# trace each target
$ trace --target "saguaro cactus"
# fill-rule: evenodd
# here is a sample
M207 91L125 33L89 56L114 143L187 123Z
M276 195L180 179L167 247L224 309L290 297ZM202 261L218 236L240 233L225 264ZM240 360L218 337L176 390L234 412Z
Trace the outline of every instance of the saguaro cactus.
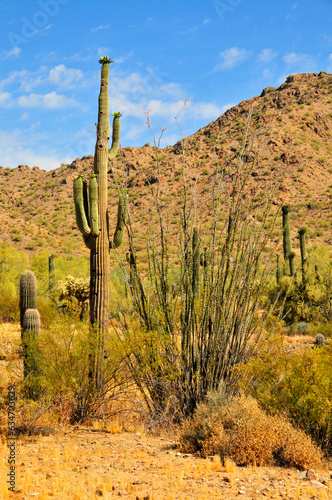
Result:
M100 59L101 66L101 82L99 98L97 132L94 161L94 174L90 177L89 188L81 176L74 180L74 196L77 224L90 251L90 322L97 327L96 331L94 365L91 372L97 388L102 381L102 364L104 348L104 339L109 327L110 277L110 267L109 256L110 248L116 248L121 244L125 228L127 210L125 190L120 192L117 223L112 241L109 235L107 189L107 183L108 161L114 159L118 150L120 131L120 113L113 113L113 123L112 144L110 150L108 149L110 132L108 89L109 73L109 66L113 61L106 56Z
M290 276L294 276L295 274L295 266L294 262L295 254L294 252L291 252L288 257L289 259Z
M284 260L289 262L290 267L291 267L292 257L291 259L290 255L292 252L291 239L290 235L289 214L289 206L285 204L282 208L282 212L283 232L283 246ZM292 272L290 268L290 275L292 275Z
M36 298L37 292L36 279L34 274L32 271L26 270L21 274L20 281L20 321L22 329L23 327L23 323L24 315L27 309L36 309Z
M36 308L36 300L37 292L36 279L34 273L31 271L24 271L21 276L20 281L20 311L21 335L23 352L24 378L31 374L36 374L37 372L36 354L34 348L40 329L40 318L38 310ZM29 397L33 398L37 397L38 393L37 388L31 386L28 391Z
M23 354L24 358L24 377L27 377L29 374L37 372L37 365L35 357L35 353L33 350L34 345L40 332L40 317L39 313L37 309L27 309L24 314L22 325Z
M52 254L51 254L48 259L49 271L49 291L51 291L54 289L55 285L55 262L54 264L55 256Z
M307 268L306 248L306 244L305 237L306 230L307 229L303 228L298 231L299 233L300 245L301 257L301 261L302 281L303 285L305 285L307 281L306 270L307 272L306 266Z

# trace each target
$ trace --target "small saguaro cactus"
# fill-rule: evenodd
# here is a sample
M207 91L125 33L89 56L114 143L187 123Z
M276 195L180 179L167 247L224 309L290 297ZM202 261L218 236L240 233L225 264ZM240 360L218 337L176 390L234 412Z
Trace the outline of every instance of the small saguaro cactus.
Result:
M35 353L33 352L33 348L36 341L40 332L40 317L39 313L37 309L26 309L23 319L22 333L24 362L24 377L26 378L29 374L37 372L37 364L35 358Z
M54 289L55 285L55 256L52 254L51 254L48 259L49 271L49 291L51 291Z
M290 276L294 276L295 274L295 266L294 262L295 254L294 252L291 252L288 257L289 260Z
M305 285L307 281L306 271L307 271L306 267L307 267L306 247L306 243L305 236L306 230L305 228L301 228L298 232L299 233L300 245L301 257L301 261L302 281L303 285Z
M36 300L37 292L36 279L34 274L32 271L26 270L21 274L20 281L20 319L22 329L23 327L23 321L24 315L27 309L36 309Z
M94 365L91 371L96 387L100 386L102 379L102 368L104 348L104 339L109 327L110 281L110 261L109 256L110 248L116 248L121 244L126 226L127 206L126 190L120 190L118 209L117 223L113 239L109 236L108 209L108 186L107 182L108 162L114 159L118 151L120 132L120 112L112 113L113 119L112 146L108 149L110 132L108 86L109 76L109 66L113 61L106 56L100 59L101 69L101 81L98 111L97 136L94 159L94 172L90 179L88 187L82 176L78 176L74 181L74 197L77 225L83 236L85 243L90 250L90 323L96 326L95 350L96 354L93 361Z
M291 260L290 257L289 257L292 251L291 240L290 232L289 217L289 212L290 210L288 205L284 205L282 208L282 212L283 232L283 247L284 259L285 261L289 260L289 264L291 264ZM292 275L291 270L290 268L290 275Z
M36 279L34 273L28 270L21 273L20 284L20 310L21 334L23 351L24 373L25 379L29 374L38 372L35 357L35 353L33 350L33 345L36 341L40 330L40 318L38 310L36 308L36 300L37 292ZM33 396L31 392L30 394L31 398Z

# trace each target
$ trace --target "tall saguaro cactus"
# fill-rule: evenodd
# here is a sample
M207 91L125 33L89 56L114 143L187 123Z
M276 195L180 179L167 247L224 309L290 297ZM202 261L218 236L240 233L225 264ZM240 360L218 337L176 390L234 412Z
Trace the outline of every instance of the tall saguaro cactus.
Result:
M108 331L109 323L110 279L110 267L109 256L110 248L116 248L121 244L125 228L127 208L126 201L126 195L124 191L120 192L117 223L112 241L109 235L107 188L108 161L114 159L118 150L120 131L120 113L112 113L113 119L112 145L109 151L110 130L108 89L109 75L109 66L113 61L106 56L100 59L101 66L101 82L99 98L97 132L94 161L94 173L90 179L89 188L81 176L74 180L74 196L77 224L90 251L90 321L96 328L94 364L92 368L92 374L96 387L99 387L102 381L102 363L104 352L104 345L105 335Z

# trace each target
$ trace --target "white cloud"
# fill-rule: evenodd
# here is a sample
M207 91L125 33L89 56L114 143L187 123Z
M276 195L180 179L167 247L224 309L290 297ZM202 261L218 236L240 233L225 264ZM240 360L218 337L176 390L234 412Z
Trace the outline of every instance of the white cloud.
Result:
M68 68L62 64L57 66L56 66L50 70L48 78L50 83L52 83L61 87L72 88L73 84L83 79L83 73L81 70Z
M15 47L8 51L2 51L0 55L0 59L3 60L5 60L12 57L17 57L21 54L22 50L20 47Z
M3 130L0 133L0 147L1 153L0 164L4 166L10 166L12 169L20 164L27 164L30 166L38 166L43 169L50 170L59 167L62 161L55 151L49 149L49 145L41 146L35 143L37 139L35 134L31 129L25 130L20 130L16 129L8 132Z
M316 66L316 57L312 55L303 53L297 53L291 52L293 53L286 53L283 57L284 62L290 66L294 67L299 68L304 71L308 71L309 72L314 70Z
M283 74L285 75L280 76L277 81L277 85L279 86L283 84L286 80L286 79L289 75L287 74Z
M0 92L0 107L11 107L13 104L12 94L8 92Z
M197 26L193 26L188 28L183 31L179 32L177 32L177 34L182 36L191 35L195 34L197 32L198 28Z
M19 107L28 108L53 109L60 108L75 107L78 103L73 99L68 98L53 91L49 93L45 94L37 94L33 93L26 95L21 96L17 99L17 103Z
M328 73L332 73L332 53L331 53L328 58L328 62L326 70Z
M45 86L49 88L50 84L64 89L66 88L70 89L74 87L79 83L80 87L85 84L83 71L77 69L67 68L65 65L61 64L50 69L45 65L40 66L36 71L28 71L24 69L20 71L13 72L6 78L0 81L0 88L8 87L9 85L13 86L17 83L19 85L18 90L27 93L31 92L41 86Z
M95 28L92 28L90 31L91 33L102 30L107 29L111 26L108 25L101 25Z
M237 47L231 47L233 48L227 49L219 54L220 58L221 58L221 62L216 65L213 70L214 71L226 70L230 70L239 65L250 57L252 53L250 50L244 49L240 49Z
M110 58L110 53L111 49L107 47L99 47L97 50L97 56L100 57L105 57L103 56L108 55Z
M262 49L262 50L258 56L258 61L264 63L268 63L274 59L276 56L277 58L278 53L272 49Z

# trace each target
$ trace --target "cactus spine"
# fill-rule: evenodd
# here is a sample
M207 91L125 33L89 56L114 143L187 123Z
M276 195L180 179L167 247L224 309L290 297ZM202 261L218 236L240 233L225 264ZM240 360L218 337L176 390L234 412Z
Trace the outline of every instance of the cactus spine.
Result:
M289 219L289 206L285 204L282 208L282 212L283 218L282 217L283 227L283 247L284 259L285 261L289 260L289 267L290 275L293 276L291 268L293 260L294 259L290 256L292 252Z
M110 240L108 224L107 178L108 168L108 161L114 159L118 150L120 131L120 113L112 113L113 119L112 146L108 149L110 132L108 88L109 74L109 66L113 61L106 56L100 59L101 67L101 81L98 110L97 136L94 160L94 174L90 177L89 189L82 176L74 180L74 198L77 224L90 251L90 323L97 326L95 344L95 353L92 370L92 376L97 388L102 381L102 364L104 348L104 339L109 327L109 312L110 294L109 290L110 272L109 253L111 248L116 248L121 244L125 228L127 208L125 191L121 191L118 208L118 216L116 230L112 241Z

